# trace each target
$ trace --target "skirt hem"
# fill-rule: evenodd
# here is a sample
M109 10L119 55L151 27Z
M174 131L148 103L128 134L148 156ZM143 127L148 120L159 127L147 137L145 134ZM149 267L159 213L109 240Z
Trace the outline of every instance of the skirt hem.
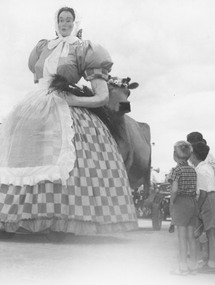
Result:
M94 222L88 221L68 220L70 221L47 219L43 219L39 220L23 220L19 222L0 222L0 231L4 231L12 233L47 233L51 231L55 232L59 232L70 233L81 235L100 234L114 233L119 232L129 231L138 229L138 224L136 220L123 222L111 223L102 224Z

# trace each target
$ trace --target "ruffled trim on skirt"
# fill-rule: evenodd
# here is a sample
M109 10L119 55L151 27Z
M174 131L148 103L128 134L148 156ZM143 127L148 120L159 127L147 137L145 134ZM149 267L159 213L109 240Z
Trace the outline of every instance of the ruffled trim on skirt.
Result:
M67 220L51 219L43 218L45 219L29 220L22 220L18 222L12 222L8 223L0 222L0 231L23 233L46 233L50 231L59 232L69 233L73 233L79 235L103 234L108 234L125 231L129 231L138 229L138 225L137 221L129 221L113 223L106 224L102 224L89 221Z
M66 185L66 181L68 177L69 176L65 175L65 171L58 166L49 165L51 166L32 167L24 168L0 168L0 172L1 176L0 180L1 184L18 186L22 186L27 185L32 186L38 184L39 182L47 180L53 182L57 182L62 181L62 185ZM67 169L66 169L67 172L69 170Z

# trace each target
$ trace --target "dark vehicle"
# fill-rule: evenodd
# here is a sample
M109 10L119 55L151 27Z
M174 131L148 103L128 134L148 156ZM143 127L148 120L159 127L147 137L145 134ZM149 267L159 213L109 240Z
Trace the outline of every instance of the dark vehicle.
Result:
M154 230L160 230L162 225L162 221L170 218L170 213L169 209L170 203L170 184L168 183L157 183L150 187L150 190L148 194L146 190L145 192L143 185L141 188L133 190L133 198L136 209L138 219L139 218L150 218L152 221L152 226Z

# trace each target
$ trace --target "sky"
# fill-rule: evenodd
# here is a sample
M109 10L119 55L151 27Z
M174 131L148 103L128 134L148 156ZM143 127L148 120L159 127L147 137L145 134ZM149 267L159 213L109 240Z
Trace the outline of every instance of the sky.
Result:
M211 152L215 154L215 128L214 124L215 96L215 0L209 0L86 0L62 1L58 0L1 0L0 32L1 36L0 55L0 122L33 86L33 77L27 66L29 54L33 48L40 39L51 39L55 37L54 28L54 15L61 6L70 6L76 9L82 22L83 38L102 45L109 51L114 63L111 73L114 76L125 77L130 76L131 80L139 83L139 87L132 91L130 98L131 104L131 117L138 121L148 123L151 129L152 153L152 166L157 167L166 172L175 165L173 158L173 146L176 141L186 139L186 135L193 131L201 132L211 148Z

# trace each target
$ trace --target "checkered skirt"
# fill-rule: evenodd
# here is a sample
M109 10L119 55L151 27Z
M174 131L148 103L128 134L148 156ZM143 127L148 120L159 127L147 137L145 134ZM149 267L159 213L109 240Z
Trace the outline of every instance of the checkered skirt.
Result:
M5 230L11 232L24 231L34 232L59 231L80 234L109 233L124 230L132 230L137 228L137 221L130 188L126 172L122 158L118 151L117 144L104 124L93 114L84 108L71 108L71 114L74 124L74 128L75 134L73 142L76 150L76 160L74 168L71 172L66 187L58 182L52 183L47 180L33 186L25 186L1 185L0 190L0 230Z

